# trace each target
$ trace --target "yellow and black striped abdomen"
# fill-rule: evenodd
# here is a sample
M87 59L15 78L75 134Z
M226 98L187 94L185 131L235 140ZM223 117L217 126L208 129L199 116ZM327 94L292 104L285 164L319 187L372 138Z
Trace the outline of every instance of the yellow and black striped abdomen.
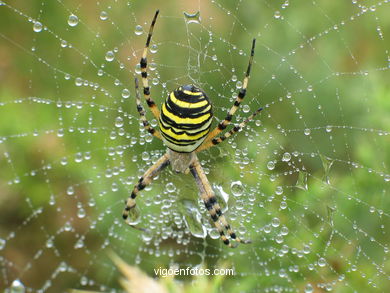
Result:
M188 153L194 151L204 140L210 129L212 118L212 106L208 98L204 92L198 88L192 85L182 86L170 93L165 102L163 103L160 114L159 125L164 142L171 150L178 152L184 152Z

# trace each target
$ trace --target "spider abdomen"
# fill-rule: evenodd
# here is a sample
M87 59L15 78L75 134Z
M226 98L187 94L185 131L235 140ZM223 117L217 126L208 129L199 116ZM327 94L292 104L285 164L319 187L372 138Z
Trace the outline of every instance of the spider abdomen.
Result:
M194 151L203 141L209 132L213 115L212 110L212 106L206 94L200 89L192 85L186 85L178 88L169 94L162 106L159 122L159 125L164 142L172 151L189 153Z

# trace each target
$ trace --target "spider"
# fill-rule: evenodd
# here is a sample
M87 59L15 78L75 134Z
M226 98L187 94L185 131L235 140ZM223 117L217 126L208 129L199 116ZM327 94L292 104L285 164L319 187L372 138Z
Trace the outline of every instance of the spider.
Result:
M159 131L153 128L145 117L146 113L141 103L137 78L135 78L136 105L144 128L151 134L162 141L167 147L167 152L152 165L138 181L129 197L125 202L125 207L123 213L123 219L131 226L135 227L127 221L130 212L136 205L135 200L138 194L142 190L167 166L171 165L175 172L180 173L192 174L200 191L200 195L219 233L223 243L231 247L235 247L240 243L250 243L250 240L243 240L238 237L231 227L221 210L220 206L196 154L220 143L239 131L263 109L260 108L242 122L224 134L217 137L230 123L234 115L245 96L255 49L255 39L253 39L249 62L242 86L234 103L224 120L214 129L210 131L213 116L212 105L208 97L204 91L195 85L184 85L171 92L163 103L161 113L150 95L147 70L147 54L159 10L157 10L151 24L140 63L144 97L150 110L159 123Z

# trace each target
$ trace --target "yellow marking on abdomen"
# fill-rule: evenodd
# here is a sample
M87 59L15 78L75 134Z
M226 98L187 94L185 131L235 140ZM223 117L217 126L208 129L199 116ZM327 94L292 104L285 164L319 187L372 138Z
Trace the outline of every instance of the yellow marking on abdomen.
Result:
M170 98L173 103L180 107L185 108L198 108L204 106L208 104L208 102L209 101L205 100L199 102L193 103L185 102L180 100L175 97L174 93L173 91L170 95Z
M211 115L212 114L208 113L202 116L194 118L188 118L190 117L184 118L182 118L173 114L167 110L165 103L163 103L162 108L162 113L177 124L200 124L210 118Z

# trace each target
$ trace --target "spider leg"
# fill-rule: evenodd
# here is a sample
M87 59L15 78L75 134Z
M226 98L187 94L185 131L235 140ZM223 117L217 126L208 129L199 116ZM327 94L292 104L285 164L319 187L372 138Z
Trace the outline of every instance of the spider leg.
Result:
M229 131L225 133L221 136L217 138L214 138L202 144L195 152L199 152L209 148L218 144L227 139L245 127L249 122L253 120L253 118L264 108L260 108L253 113L253 114L248 117L242 122Z
M249 243L249 241L242 241L233 231L222 212L220 207L215 196L211 186L199 162L198 158L195 158L193 162L190 167L190 171L194 177L198 187L200 191L201 197L219 233L224 244L230 247L235 247L238 245L233 243L226 237L225 231L230 238L238 242L245 243Z
M155 118L159 119L160 115L159 110L153 99L150 96L150 88L148 83L147 64L147 54L149 47L151 39L153 33L153 29L156 22L157 17L159 13L159 10L157 10L152 21L149 31L147 39L140 62L141 73L143 86L143 93L147 103Z
M229 125L231 121L233 116L239 107L245 96L250 74L251 68L253 61L255 46L256 39L253 39L252 44L251 52L247 69L243 82L242 88L241 88L235 101L224 120L218 124L218 126L210 132L207 136L205 140L206 143L211 140L217 135L221 132Z
M140 98L138 87L138 80L139 79L135 78L135 83L136 101L137 109L140 115L140 119L143 124L144 128L151 134L161 140L162 138L160 132L154 129L147 120L145 113L146 115L146 113L142 105Z
M152 182L152 179L162 171L165 167L169 165L170 162L167 154L165 154L160 158L159 158L155 164L151 166L139 180L137 184L135 185L131 194L127 200L125 202L125 207L122 215L124 220L127 220L130 210L136 206L136 204L135 199L139 192Z

